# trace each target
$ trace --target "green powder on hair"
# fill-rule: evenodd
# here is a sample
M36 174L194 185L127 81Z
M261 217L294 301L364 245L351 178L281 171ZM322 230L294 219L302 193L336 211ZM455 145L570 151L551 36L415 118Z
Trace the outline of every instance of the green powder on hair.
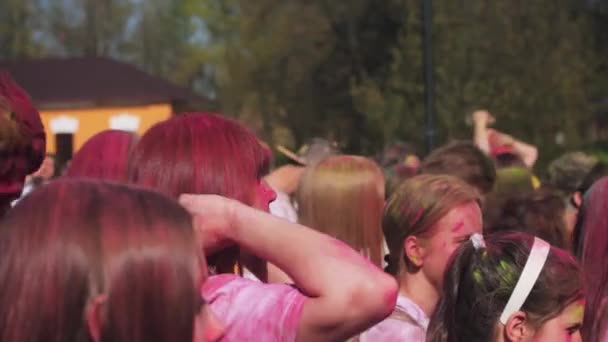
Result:
M482 273L479 269L477 269L472 272L473 277L474 281L479 284L481 283L483 279Z
M500 275L501 279L501 286L509 286L515 283L517 279L517 275L515 270L513 266L507 262L503 260L500 260L499 265L497 270Z

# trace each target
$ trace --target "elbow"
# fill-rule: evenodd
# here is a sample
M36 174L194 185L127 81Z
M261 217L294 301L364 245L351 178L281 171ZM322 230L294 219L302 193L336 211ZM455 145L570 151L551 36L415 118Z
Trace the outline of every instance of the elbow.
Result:
M349 319L360 322L364 325L371 326L383 320L391 314L395 308L398 292L398 284L394 278L382 272L378 272L378 274L350 287L348 291L345 291L345 300L349 309Z
M538 151L537 147L533 146L534 147L531 147L529 152L525 161L526 166L530 168L532 168L536 162L538 157Z
M325 313L322 328L324 341L343 341L370 328L383 320L391 314L395 307L398 293L398 285L394 278L378 270L364 278L353 279L347 283L341 284L339 290L327 295L323 303Z
M374 284L370 285L371 289L369 294L370 298L369 307L368 309L374 312L376 316L375 317L379 322L389 316L395 309L399 288L395 278L387 274L383 273Z

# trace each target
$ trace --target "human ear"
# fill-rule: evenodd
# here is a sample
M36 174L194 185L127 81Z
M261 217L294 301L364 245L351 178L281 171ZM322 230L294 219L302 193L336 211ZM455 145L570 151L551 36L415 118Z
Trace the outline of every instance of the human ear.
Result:
M521 342L526 341L532 332L529 327L528 322L527 316L523 311L518 311L511 315L507 321L504 328L505 341L516 342Z
M581 208L582 202L583 201L582 197L582 193L580 191L576 191L572 196L574 202L576 206L576 208Z
M415 266L419 268L424 264L423 252L423 248L421 245L421 241L415 236L408 236L405 240L403 245L404 253L407 259Z

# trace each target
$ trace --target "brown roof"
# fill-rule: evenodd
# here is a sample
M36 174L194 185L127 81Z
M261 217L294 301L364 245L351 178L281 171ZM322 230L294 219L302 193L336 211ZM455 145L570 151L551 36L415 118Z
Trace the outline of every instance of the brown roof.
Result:
M0 61L0 68L9 72L16 81L20 85L28 92L37 106L41 108L63 108L124 105L135 105L161 103L186 104L192 106L206 106L210 101L185 88L176 86L169 82L142 71L131 65L107 58L97 57L82 57L84 58L43 59L16 61Z

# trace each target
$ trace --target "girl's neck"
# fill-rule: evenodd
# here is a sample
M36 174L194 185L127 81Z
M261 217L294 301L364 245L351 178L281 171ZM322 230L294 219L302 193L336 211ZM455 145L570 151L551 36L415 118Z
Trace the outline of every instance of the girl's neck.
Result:
M431 284L421 271L413 273L404 272L400 277L399 281L400 287L400 295L407 297L421 308L428 318L431 316L438 302L440 295L436 288Z

